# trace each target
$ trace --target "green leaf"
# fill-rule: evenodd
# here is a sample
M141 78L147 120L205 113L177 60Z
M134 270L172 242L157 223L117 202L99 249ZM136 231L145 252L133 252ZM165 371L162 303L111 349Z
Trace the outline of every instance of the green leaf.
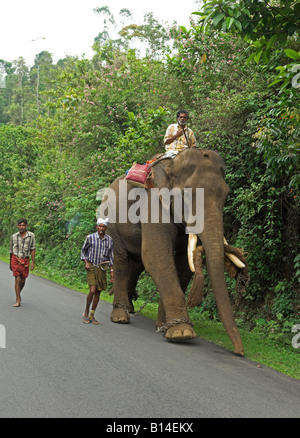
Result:
M237 28L241 31L242 30L242 26L241 22L235 19L234 18L234 23Z
M270 59L271 54L271 50L269 49L265 49L267 50L264 50L262 54L262 58L265 64L267 64Z
M288 34L284 32L279 34L278 35L278 40L281 46L281 47L285 47L287 40Z
M226 25L228 30L230 30L231 27L235 20L233 17L227 17L226 20Z
M252 45L257 48L260 48L262 46L262 42L258 40L257 40L253 42Z
M247 65L252 61L256 54L257 53L252 53L248 58L246 61L246 65Z
M282 82L283 78L278 78L280 79L275 79L272 83L267 86L270 87L280 82Z
M263 49L261 49L255 54L254 59L254 61L258 64L263 51Z
M274 44L277 39L277 35L276 34L272 36L269 40L267 44L266 49L270 49Z
M287 56L292 59L296 60L300 59L300 53L299 53L292 49L285 49L284 51Z
M206 24L207 22L211 17L214 13L214 11L213 11L209 13L206 17L204 21Z
M221 20L226 16L224 15L226 14L223 13L219 14L213 18L213 22L214 26L217 26Z
M251 15L249 10L243 8L242 10L241 8L241 12L245 13L250 19L250 17Z
M207 17L206 16L206 14L204 14L201 12L192 12L192 15L198 15L202 17L203 18Z
M285 70L285 66L279 66L275 67L275 69L280 71L280 73L281 73L285 72L286 68Z

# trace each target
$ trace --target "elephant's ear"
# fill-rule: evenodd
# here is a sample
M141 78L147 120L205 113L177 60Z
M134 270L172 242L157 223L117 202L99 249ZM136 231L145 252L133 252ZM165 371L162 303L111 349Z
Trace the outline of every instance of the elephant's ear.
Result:
M171 189L171 183L173 172L173 159L169 158L161 161L154 166L152 168L150 176L151 182L153 186L159 188L166 187L170 189Z

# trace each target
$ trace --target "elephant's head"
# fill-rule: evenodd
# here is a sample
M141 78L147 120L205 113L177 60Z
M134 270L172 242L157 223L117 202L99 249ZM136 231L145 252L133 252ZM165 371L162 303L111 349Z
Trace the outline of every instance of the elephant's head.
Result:
M173 191L177 189L181 191L187 211L191 215L182 213L182 224L191 228L192 224L188 222L189 218L198 220L198 216L205 214L205 222L208 226L209 219L214 211L218 216L219 224L218 228L222 228L223 224L222 218L224 203L229 191L228 187L224 180L225 168L223 160L219 154L214 151L205 151L198 149L188 149L178 154L174 159L165 159L152 166L152 170L150 175L151 187L161 189L166 188ZM197 212L197 202L201 194L204 198L204 214L202 210ZM191 198L184 196L192 193ZM171 209L174 209L174 203L171 203ZM216 227L215 221L216 217L214 219L214 226Z

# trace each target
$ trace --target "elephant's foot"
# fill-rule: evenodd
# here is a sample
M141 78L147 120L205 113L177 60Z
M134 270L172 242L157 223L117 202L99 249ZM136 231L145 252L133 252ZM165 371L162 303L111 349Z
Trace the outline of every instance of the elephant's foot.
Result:
M184 341L196 338L197 336L190 324L186 323L181 323L175 325L166 330L165 336L168 341L180 342L184 342Z
M240 349L234 349L234 353L235 355L244 357L245 356L243 348L242 350Z
M115 323L126 324L130 323L130 317L128 311L123 307L114 307L113 309L110 317L111 321Z

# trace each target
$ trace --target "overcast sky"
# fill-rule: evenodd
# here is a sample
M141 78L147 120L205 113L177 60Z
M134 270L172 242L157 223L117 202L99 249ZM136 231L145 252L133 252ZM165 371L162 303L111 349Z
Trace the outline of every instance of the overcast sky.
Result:
M117 21L120 9L127 8L132 13L134 22L142 25L144 13L153 12L154 16L160 23L167 22L171 24L175 21L180 25L188 26L191 13L199 9L196 0L151 0L147 2L140 0L23 0L2 0L0 4L0 58L10 62L21 56L25 59L27 64L32 65L36 54L44 50L52 52L54 63L67 55L73 55L91 57L92 53L91 47L95 38L102 30L103 18L92 11L97 7L108 6Z

